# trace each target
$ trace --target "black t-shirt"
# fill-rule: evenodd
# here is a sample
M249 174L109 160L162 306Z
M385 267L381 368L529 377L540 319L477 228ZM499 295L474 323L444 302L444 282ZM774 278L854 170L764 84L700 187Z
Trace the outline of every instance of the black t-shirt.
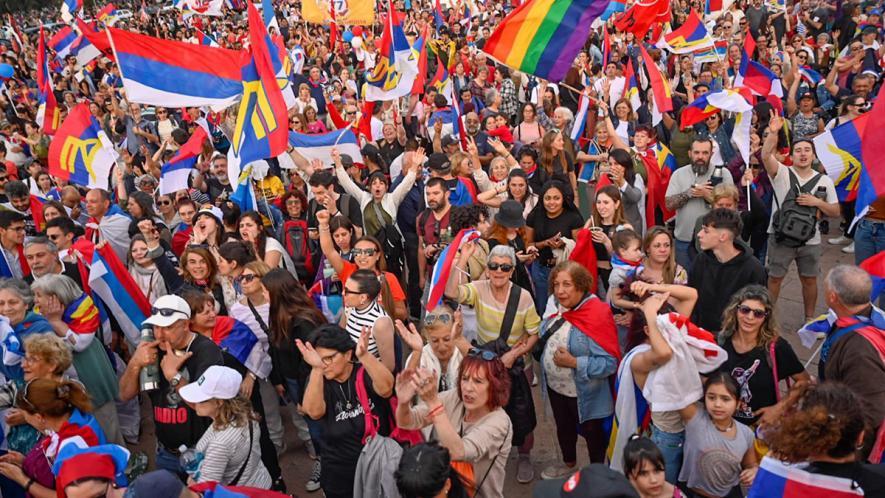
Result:
M353 368L351 376L346 383L339 383L329 379L324 380L324 398L326 406L326 412L322 421L323 427L324 447L335 449L323 453L323 468L321 484L325 494L344 494L349 495L352 491L356 465L363 446L362 439L365 432L364 410L359 401L356 392L356 377L358 372L365 372L360 368ZM363 373L372 413L379 417L379 435L389 435L390 419L389 400L383 398L374 391L369 373Z
M568 210L564 211L555 218L549 218L547 212L544 208L540 199L539 204L537 208L532 210L527 219L527 226L534 228L534 242L542 241L560 233L562 237L571 239L573 230L580 229L583 225L583 220L579 212ZM546 247L540 250L538 261L551 266L549 262L553 257L552 248Z
M212 422L210 418L197 416L193 409L182 400L175 403L170 403L170 395L173 389L161 373L159 388L149 393L153 409L153 415L157 440L166 448L175 451L183 444L192 449ZM194 354L183 366L181 386L199 378L211 365L224 365L221 349L211 340L197 333L188 350ZM162 349L158 352L160 360L166 354Z
M363 227L362 216L358 201L348 194L340 194L336 202L336 208L342 215L346 216L351 223L355 226ZM308 226L313 228L318 226L318 222L316 218L316 213L321 210L325 209L323 206L319 205L315 199L311 199L309 203L307 221Z
M214 202L220 198L228 198L233 192L232 186L229 184L223 184L216 178L214 176L208 175L205 180L208 187L208 195L213 202ZM222 195L226 193L228 194L226 196Z
M885 464L869 464L857 462L841 463L817 462L811 462L805 470L815 474L820 474L850 479L856 482L863 491L864 496L871 497L881 497L885 496Z
M757 347L745 353L737 353L730 339L724 344L723 349L728 353L728 359L721 365L720 370L729 373L736 381L740 387L740 398L734 418L744 424L753 425L759 417L753 416L753 412L761 408L774 405L777 401L776 387L770 357L770 350ZM778 338L775 344L775 355L779 381L800 373L804 368L789 343L782 338Z

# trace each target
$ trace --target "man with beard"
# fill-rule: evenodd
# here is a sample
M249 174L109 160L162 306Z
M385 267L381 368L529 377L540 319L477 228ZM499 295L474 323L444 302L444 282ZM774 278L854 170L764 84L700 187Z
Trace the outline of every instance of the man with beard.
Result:
M419 268L419 286L426 291L422 302L426 303L429 286L426 285L433 267L440 253L453 238L450 227L450 215L449 190L444 179L439 177L434 177L427 181L425 188L425 195L427 207L417 218L417 229L419 240L418 264Z
M718 183L733 184L732 175L722 175L723 168L710 168L710 161L713 150L713 142L707 138L696 138L691 144L689 155L691 162L690 167L682 167L676 170L670 178L665 199L667 209L676 212L676 218L674 234L675 238L677 263L690 270L692 259L689 253L689 249L693 235L693 229L698 219L708 213L711 209L713 187ZM715 179L713 173L719 171Z

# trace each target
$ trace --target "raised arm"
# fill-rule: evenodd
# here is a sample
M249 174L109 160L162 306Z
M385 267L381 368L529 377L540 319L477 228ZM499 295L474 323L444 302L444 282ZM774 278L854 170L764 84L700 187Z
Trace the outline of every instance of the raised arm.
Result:
M668 293L654 294L644 301L640 307L640 311L643 315L647 324L648 343L651 349L633 356L630 367L637 385L644 388L648 373L669 361L673 353L671 347L658 328L656 320L660 309L669 297Z
M774 156L777 146L778 136L784 124L784 120L774 110L770 110L770 118L768 127L769 133L762 146L761 155L765 169L771 179L776 177L780 168L780 163Z
M321 249L324 255L329 262L335 272L340 275L344 267L344 260L335 248L332 238L329 223L331 216L327 210L319 210L316 214Z

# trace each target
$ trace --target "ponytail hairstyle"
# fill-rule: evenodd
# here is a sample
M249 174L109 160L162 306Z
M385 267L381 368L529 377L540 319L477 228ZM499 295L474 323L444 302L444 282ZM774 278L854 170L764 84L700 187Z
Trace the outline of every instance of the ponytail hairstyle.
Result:
M256 211L247 211L241 215L238 221L238 232L239 230L239 224L245 219L249 219L257 225L258 229L258 233L256 243L257 254L258 258L263 260L265 253L267 242L267 235L261 215Z
M469 496L464 478L451 465L452 461L448 450L435 442L428 442L419 444L406 449L403 453L397 469L394 474L397 488L403 498L429 498L437 496L445 490L445 486L449 482L449 488L445 496L452 498L465 498Z
M24 388L18 391L16 398L16 407L25 411L30 414L38 414L48 418L57 418L71 414L74 408L86 413L93 412L93 407L88 394L80 383L69 380L60 381L38 378L27 383Z
M766 432L765 439L771 449L779 458L791 463L807 461L812 458L824 455L834 458L843 458L856 452L860 437L867 427L864 420L866 409L865 401L844 384L836 382L825 382L820 384L809 386L799 398L793 408L787 415L779 419L779 424Z
M221 245L217 250L220 256L229 262L236 262L238 268L243 269L248 262L257 260L253 247L249 244L239 240L229 240Z

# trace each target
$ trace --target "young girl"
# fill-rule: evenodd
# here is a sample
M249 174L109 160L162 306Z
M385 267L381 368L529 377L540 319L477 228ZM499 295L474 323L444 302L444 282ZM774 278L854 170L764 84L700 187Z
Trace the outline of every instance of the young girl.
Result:
M703 405L695 403L679 410L685 425L684 459L679 481L684 482L695 496L714 498L739 498L743 496L740 486L748 486L753 482L758 468L754 448L754 433L749 427L732 419L738 404L739 386L729 374L721 371L711 375L704 384Z
M641 498L681 498L683 495L679 489L665 480L665 464L663 455L660 450L651 439L635 435L627 444L624 449L624 474L628 479Z
M610 303L614 304L615 290L620 289L620 285L624 283L630 273L635 271L642 261L642 255L641 238L636 232L631 229L623 229L615 232L612 241L613 254L611 260L612 266L612 270L608 278L608 299Z

